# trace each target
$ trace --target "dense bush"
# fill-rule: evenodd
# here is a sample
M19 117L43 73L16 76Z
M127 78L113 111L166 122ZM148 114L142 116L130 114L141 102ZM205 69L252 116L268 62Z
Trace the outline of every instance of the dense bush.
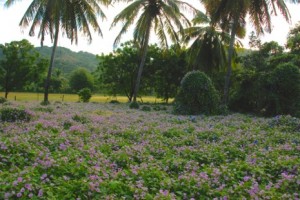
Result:
M25 121L30 121L30 120L32 116L30 113L23 109L17 108L5 107L1 109L0 110L0 120L4 122L8 122Z
M193 71L186 74L182 80L179 93L175 99L174 112L178 114L189 114L193 115L198 114L214 114L218 111L219 101L219 97L218 93L213 84L211 80L205 73L198 71Z
M289 114L295 116L300 116L300 71L298 67L290 63L286 63L278 66L272 73L270 83L271 81L272 91L271 89L273 100L273 105L270 105L267 111L272 115L283 114Z
M135 101L134 101L130 103L129 106L130 109L139 109L139 104Z
M0 97L0 104L2 104L6 102L8 100L6 98L2 97Z
M300 116L300 72L297 66L290 63L286 63L275 67L270 67L263 70L244 69L243 71L236 74L234 80L237 84L233 88L230 104L230 108L235 111L253 113L268 116L282 115L289 114L293 116Z
M92 93L90 89L88 88L84 88L82 89L78 92L78 93L80 101L85 102L89 102L90 98L92 97Z

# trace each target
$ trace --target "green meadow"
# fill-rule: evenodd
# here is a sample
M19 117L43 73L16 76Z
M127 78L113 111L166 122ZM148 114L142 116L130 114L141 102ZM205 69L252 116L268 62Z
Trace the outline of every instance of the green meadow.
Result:
M12 92L8 94L8 98L6 98L10 101L42 101L43 99L43 93L38 93L18 92ZM109 102L112 100L116 100L122 103L124 103L128 102L128 98L125 96L115 96L117 97L101 94L94 94L90 100L90 102L94 102L105 103ZM49 94L49 100L55 102L55 101L68 102L78 102L79 98L77 94L70 94L56 93L52 93L54 94ZM139 101L146 103L161 103L162 99L157 98L153 96L146 96L144 97L138 98L138 102ZM4 93L0 91L0 97L4 97Z

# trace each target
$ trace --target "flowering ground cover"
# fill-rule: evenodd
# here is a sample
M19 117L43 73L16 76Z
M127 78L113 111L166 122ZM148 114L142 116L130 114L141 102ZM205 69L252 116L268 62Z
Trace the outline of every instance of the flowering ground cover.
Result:
M233 114L226 116L178 116L170 114L170 108L157 111L130 110L126 104L70 103L54 103L46 107L35 103L14 103L0 105L0 109L17 107L24 110L30 116L18 121L0 116L1 121L0 126L0 199L163 199L299 199L300 183L300 120L289 116L279 116L272 118L261 118L239 114Z

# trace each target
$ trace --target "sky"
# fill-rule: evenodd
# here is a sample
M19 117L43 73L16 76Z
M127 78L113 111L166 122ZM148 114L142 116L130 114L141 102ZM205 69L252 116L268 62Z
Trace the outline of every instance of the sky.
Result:
M101 5L106 15L107 19L103 21L99 19L99 23L103 34L103 38L97 34L93 34L93 40L90 45L85 37L80 37L77 45L73 43L61 34L57 45L65 47L77 52L82 51L89 52L95 54L100 54L102 53L107 54L113 51L113 43L121 28L121 24L111 29L109 28L114 17L124 8L125 4L117 4L112 7L106 8ZM26 39L35 46L40 46L40 40L37 36L31 37L29 35L29 28L20 28L19 23L31 1L29 0L21 0L9 8L4 8L4 4L5 0L0 0L0 44L8 43L12 41L18 41L24 39ZM300 5L286 3L292 16L292 23L287 23L280 15L272 17L273 26L273 30L271 34L266 34L261 37L262 42L272 41L277 41L280 45L284 45L289 31L296 23L300 21ZM247 37L242 42L246 48L248 44L248 37L253 28L249 22L247 25ZM133 31L129 30L127 34L122 37L121 43L132 39ZM198 0L190 0L189 2L199 9L203 9ZM52 46L49 35L44 42L44 46ZM150 42L155 43L156 41L155 36L152 35Z

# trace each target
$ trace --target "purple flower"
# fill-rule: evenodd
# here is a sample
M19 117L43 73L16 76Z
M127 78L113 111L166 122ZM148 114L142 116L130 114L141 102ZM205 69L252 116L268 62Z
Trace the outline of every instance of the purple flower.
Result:
M34 197L33 196L33 193L31 193L27 196L30 198Z
M32 190L31 185L32 184L25 184L25 188L30 191Z
M41 188L38 193L38 197L42 197L43 195L43 190Z
M47 176L47 174L43 174L41 177L41 180L44 180Z
M4 198L7 199L12 195L9 193L5 193Z
M243 179L245 182L251 179L251 177L247 176L246 175Z
M22 193L17 193L17 195L15 195L19 198L22 197Z

